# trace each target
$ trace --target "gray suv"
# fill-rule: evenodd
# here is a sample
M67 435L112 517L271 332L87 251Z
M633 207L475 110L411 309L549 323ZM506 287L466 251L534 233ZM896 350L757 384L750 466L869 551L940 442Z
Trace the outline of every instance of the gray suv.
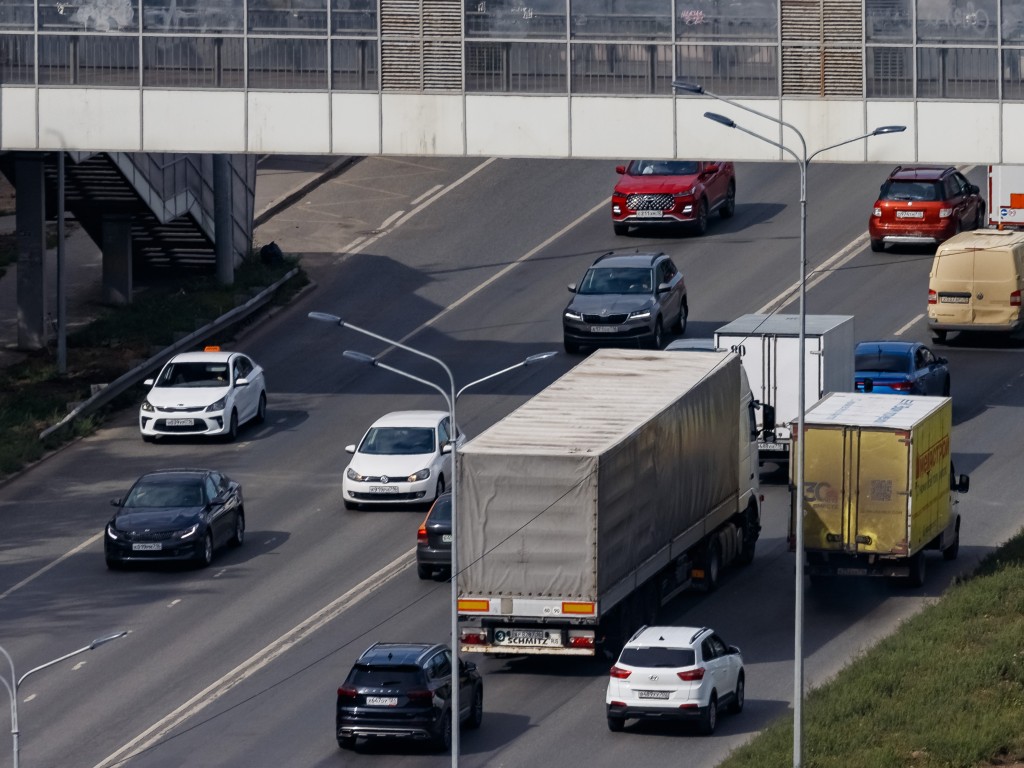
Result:
M563 313L564 346L567 353L577 353L582 346L645 346L655 349L663 348L666 329L679 335L685 331L688 313L686 288L683 276L666 253L620 253L609 252L599 257L588 270L579 284L569 284L568 289L574 295Z

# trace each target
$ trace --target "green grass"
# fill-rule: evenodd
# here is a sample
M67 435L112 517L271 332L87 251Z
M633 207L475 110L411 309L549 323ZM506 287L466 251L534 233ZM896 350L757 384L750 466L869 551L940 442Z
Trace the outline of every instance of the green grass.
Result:
M1024 759L1024 536L1022 532L983 561L972 577L952 585L942 599L905 622L899 630L847 666L833 680L807 694L804 701L803 768L975 768L979 766L1010 765ZM720 768L784 768L792 765L792 715L776 722L724 761Z
M67 374L58 376L54 346L27 356L21 363L0 370L0 456L0 478L12 474L68 440L95 430L110 411L137 404L143 395L141 385L125 393L103 411L75 421L41 441L38 433L61 420L71 405L89 398L93 384L107 384L179 338L248 300L252 293L273 283L297 265L297 260L285 258L285 264L269 267L254 256L236 269L234 286L222 287L211 276L162 281L138 293L132 305L108 308L93 323L68 337ZM302 271L278 290L271 304L284 304L309 281ZM230 341L230 329L226 337L208 341L226 344Z

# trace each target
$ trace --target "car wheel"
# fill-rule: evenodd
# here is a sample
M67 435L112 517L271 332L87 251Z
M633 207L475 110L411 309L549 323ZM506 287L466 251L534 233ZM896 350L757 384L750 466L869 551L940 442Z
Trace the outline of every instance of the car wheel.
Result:
M429 566L421 565L417 564L417 574L420 580L427 580L432 578L433 574L433 568Z
M245 518L244 511L240 510L236 518L234 530L230 543L234 547L238 547L243 544L245 535Z
M435 494L434 501L441 495L445 492L446 486L445 481L443 476L439 476L436 486L435 490Z
M233 409L232 411L226 436L228 442L233 442L237 439L238 433L238 418L237 411Z
M482 725L483 711L483 694L481 686L477 686L474 691L472 702L471 702L469 715L466 724L466 728L472 730L478 729Z
M920 551L910 560L910 572L907 580L909 586L916 588L921 587L925 584L926 568L925 552Z
M342 749L351 750L355 748L356 742L356 736L339 736L338 741L339 747Z
M624 236L628 234L629 225L627 224L613 223L613 228L615 235L620 236Z
M451 712L447 711L443 715L437 729L434 740L436 748L441 751L447 751L451 748L452 738L452 729Z
M106 567L110 570L115 570L119 571L124 569L124 563L116 559L109 557L105 557Z
M720 217L723 219L727 219L732 218L735 212L735 183L730 181L725 200L719 210Z
M932 335L934 343L941 344L945 344L947 340L947 335L948 335L946 330L936 330L932 332Z
M947 561L953 561L957 559L959 553L960 541L960 536L959 525L957 525L954 536L953 544L942 550L943 559Z
M700 732L704 735L712 735L717 725L717 697L713 691L708 705L701 714L700 725Z
M885 248L884 240L879 239L870 239L870 247L873 252L883 252Z
M715 536L708 545L705 552L703 565L704 571L704 587L707 592L712 592L716 590L719 585L721 568L721 556L717 536Z
M263 424L266 418L267 401L265 392L261 392L255 417L255 422L258 424Z
M659 317L655 323L654 331L649 343L650 347L655 350L661 350L663 346L663 327L661 318Z
M738 678L733 700L730 707L731 713L736 714L741 713L744 707L745 699L745 677L743 672L741 671Z
M942 392L942 396L949 397L951 390L951 385L950 378L951 377L947 376L944 381Z
M694 223L694 230L697 235L704 235L707 230L708 222L707 203L705 199L702 197L698 204L698 208Z
M203 540L202 547L197 556L197 563L199 567L204 568L208 566L212 563L214 550L212 533L207 531Z
M152 435L148 435L143 433L141 436L143 441L147 443L153 443L156 441L156 437Z
M360 505L356 502L351 501L347 499L343 499L343 505L346 510L356 510L360 509Z
M985 224L985 217L986 209L983 203L978 206L976 219L975 224L975 229L980 229L984 228Z
M566 338L563 343L564 347L566 353L571 354L577 354L580 350L580 345Z
M679 335L685 334L688 320L688 306L684 299L681 305L679 315L672 328L673 332Z
M607 718L608 727L611 732L619 732L623 731L625 724L625 718L609 716Z

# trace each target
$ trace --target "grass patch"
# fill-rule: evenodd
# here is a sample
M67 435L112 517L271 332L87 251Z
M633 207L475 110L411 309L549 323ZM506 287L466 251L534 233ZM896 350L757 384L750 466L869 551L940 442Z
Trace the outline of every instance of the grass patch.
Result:
M140 291L132 305L108 308L92 323L67 338L67 375L58 376L55 346L27 356L25 360L0 371L0 431L5 437L0 443L0 477L9 475L74 437L93 432L111 411L137 404L143 395L141 385L125 393L107 408L87 418L81 418L41 442L39 432L63 419L71 406L90 397L93 385L108 384L162 348L250 299L253 294L275 282L299 264L295 258L286 258L282 265L265 265L255 255L236 269L234 286L220 286L213 277L203 276L161 281ZM302 270L277 291L271 305L284 304L309 281ZM220 338L219 343L229 342L231 338Z
M899 630L854 661L829 682L805 695L802 763L805 768L969 768L1024 762L1024 536L1022 532L984 560L973 576L952 586L940 601L906 621ZM785 768L792 765L792 715L777 721L747 745L736 750L719 768Z

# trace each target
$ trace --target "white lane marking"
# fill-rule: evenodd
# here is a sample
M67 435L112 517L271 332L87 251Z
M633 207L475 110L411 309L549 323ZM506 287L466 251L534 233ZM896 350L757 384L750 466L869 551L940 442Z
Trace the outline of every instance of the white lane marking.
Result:
M29 702L33 701L37 696L38 695L33 693L25 697L23 701L26 703Z
M390 225L396 220L405 214L405 210L399 210L390 215L387 219L384 220L378 228L380 230L387 230Z
M58 558L0 594L0 600L33 581L68 558L76 554L85 548L99 540L104 534L100 533L93 536L67 552Z
M443 188L443 184L437 184L431 189L423 193L423 194L411 201L410 205L414 206L418 205L421 201L437 192L439 190Z
M182 602L181 599L175 599L169 603L167 607L170 608L175 606L181 602Z
M218 578L226 573L227 573L228 568L223 568L218 571L218 572L214 574L213 578Z
M116 762L128 759L152 747L175 728L223 696L294 646L299 643L342 613L370 596L413 564L415 557L415 547L401 555L287 632L216 681L95 766L95 768L106 768Z
M907 323L895 332L894 336L901 336L904 332L908 330L924 317L924 313L920 313Z
M857 256L868 240L868 234L864 233L853 240L816 268L806 276L806 288L810 289L820 283L836 270ZM775 298L771 300L755 313L758 314L772 314L789 302L799 293L800 281L798 280Z
M72 669L74 670L78 670L86 666L87 662L83 660L73 665Z
M458 187L485 168L499 159L492 156L446 187L442 187L421 205L415 208L407 214L400 212L389 218L379 229L384 230L393 219L404 214L403 218L395 224L393 230L406 222L417 213L424 210L442 197ZM343 261L347 256L354 255L371 245L388 232L379 231L371 236L355 240L347 246L335 252L338 257L336 263Z

